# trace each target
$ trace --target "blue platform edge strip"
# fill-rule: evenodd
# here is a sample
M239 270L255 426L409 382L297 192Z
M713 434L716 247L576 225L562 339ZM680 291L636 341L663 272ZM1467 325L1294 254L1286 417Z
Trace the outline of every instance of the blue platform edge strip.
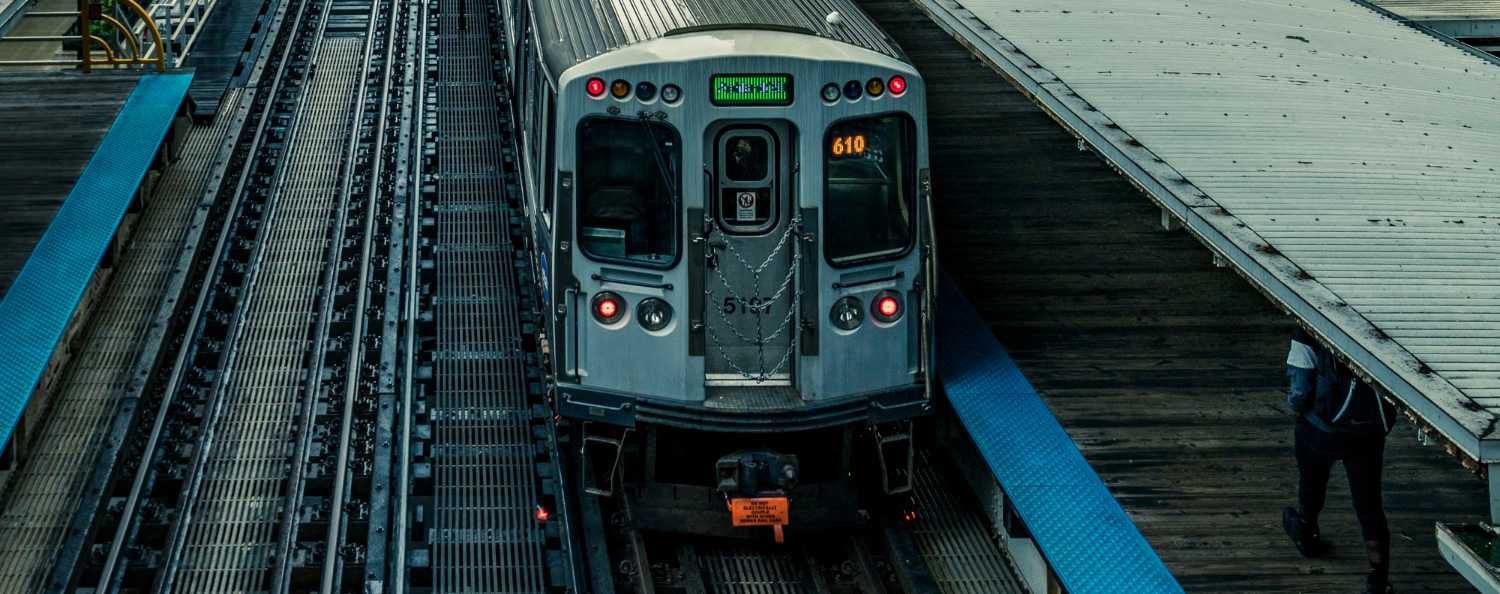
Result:
M0 445L9 439L70 321L186 95L192 74L154 74L141 77L39 242L33 250L0 305Z
M1016 511L1067 592L1073 594L1180 593L1184 591L1094 471L1018 367L952 280L943 278L937 324L941 336L938 368L947 396Z

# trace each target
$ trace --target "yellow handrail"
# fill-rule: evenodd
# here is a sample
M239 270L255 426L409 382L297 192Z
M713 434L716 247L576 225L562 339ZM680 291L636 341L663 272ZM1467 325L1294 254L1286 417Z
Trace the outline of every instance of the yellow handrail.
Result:
M163 41L158 27L147 11L134 0L119 0L128 8L135 12L145 23L158 51L156 58L147 58L143 56L137 56L137 60L145 64L156 64L158 71L165 72L165 55Z
M134 36L128 28L116 18L106 14L101 14L100 17L109 23L126 39L130 46L131 51L130 56L134 59L138 59L142 58L139 46Z
M108 43L103 39L90 33L87 38L98 44L102 49L105 52L107 60L111 63L117 63L112 50ZM85 46L85 55L88 55L92 53L91 49Z

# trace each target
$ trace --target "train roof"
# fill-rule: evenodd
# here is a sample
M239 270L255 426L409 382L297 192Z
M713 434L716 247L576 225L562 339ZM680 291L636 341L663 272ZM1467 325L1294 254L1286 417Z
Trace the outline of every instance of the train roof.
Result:
M677 34L701 30L746 28L800 32L849 44L905 61L904 53L871 19L850 0L534 0L533 4L543 56L551 76L557 77L566 69L586 60L623 47ZM838 26L828 25L827 18L833 11L843 16Z

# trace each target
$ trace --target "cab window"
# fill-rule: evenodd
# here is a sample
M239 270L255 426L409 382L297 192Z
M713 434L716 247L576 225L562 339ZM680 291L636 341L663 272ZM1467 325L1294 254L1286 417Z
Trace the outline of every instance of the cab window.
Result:
M824 231L826 255L831 265L844 266L901 256L908 250L912 242L914 223L913 199L915 192L915 140L914 125L909 117L898 113L841 121L829 128L823 149L825 157Z
M665 123L633 119L596 117L585 119L580 125L578 133L579 223L578 243L586 255L597 260L617 261L653 267L670 267L677 259L679 243L681 142L678 133Z

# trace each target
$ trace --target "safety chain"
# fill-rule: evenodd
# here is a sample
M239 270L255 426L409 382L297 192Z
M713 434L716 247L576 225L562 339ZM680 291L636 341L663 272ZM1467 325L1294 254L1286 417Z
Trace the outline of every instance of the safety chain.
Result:
M760 372L752 373L740 367L729 355L718 334L709 326L707 331L722 359L740 376L761 383L778 374L786 367L797 347L797 333L792 333L786 351L773 368L767 370L764 347L792 325L792 321L799 310L802 293L800 289L793 292L787 313L770 335L764 334L764 321L760 314L767 310L787 293L799 269L802 256L800 245L791 238L801 238L801 215L793 218L774 248L757 266L751 266L732 241L724 241L725 249L752 275L753 299L746 299L734 289L720 266L713 266L715 272L728 297L756 315L756 336L752 338L744 335L733 321L729 319L723 308L714 306L714 292L712 288L705 288L706 302L719 311L719 317L740 342L756 346ZM761 275L783 251L788 243L792 244L792 257L788 272L774 293L763 301L760 297Z

